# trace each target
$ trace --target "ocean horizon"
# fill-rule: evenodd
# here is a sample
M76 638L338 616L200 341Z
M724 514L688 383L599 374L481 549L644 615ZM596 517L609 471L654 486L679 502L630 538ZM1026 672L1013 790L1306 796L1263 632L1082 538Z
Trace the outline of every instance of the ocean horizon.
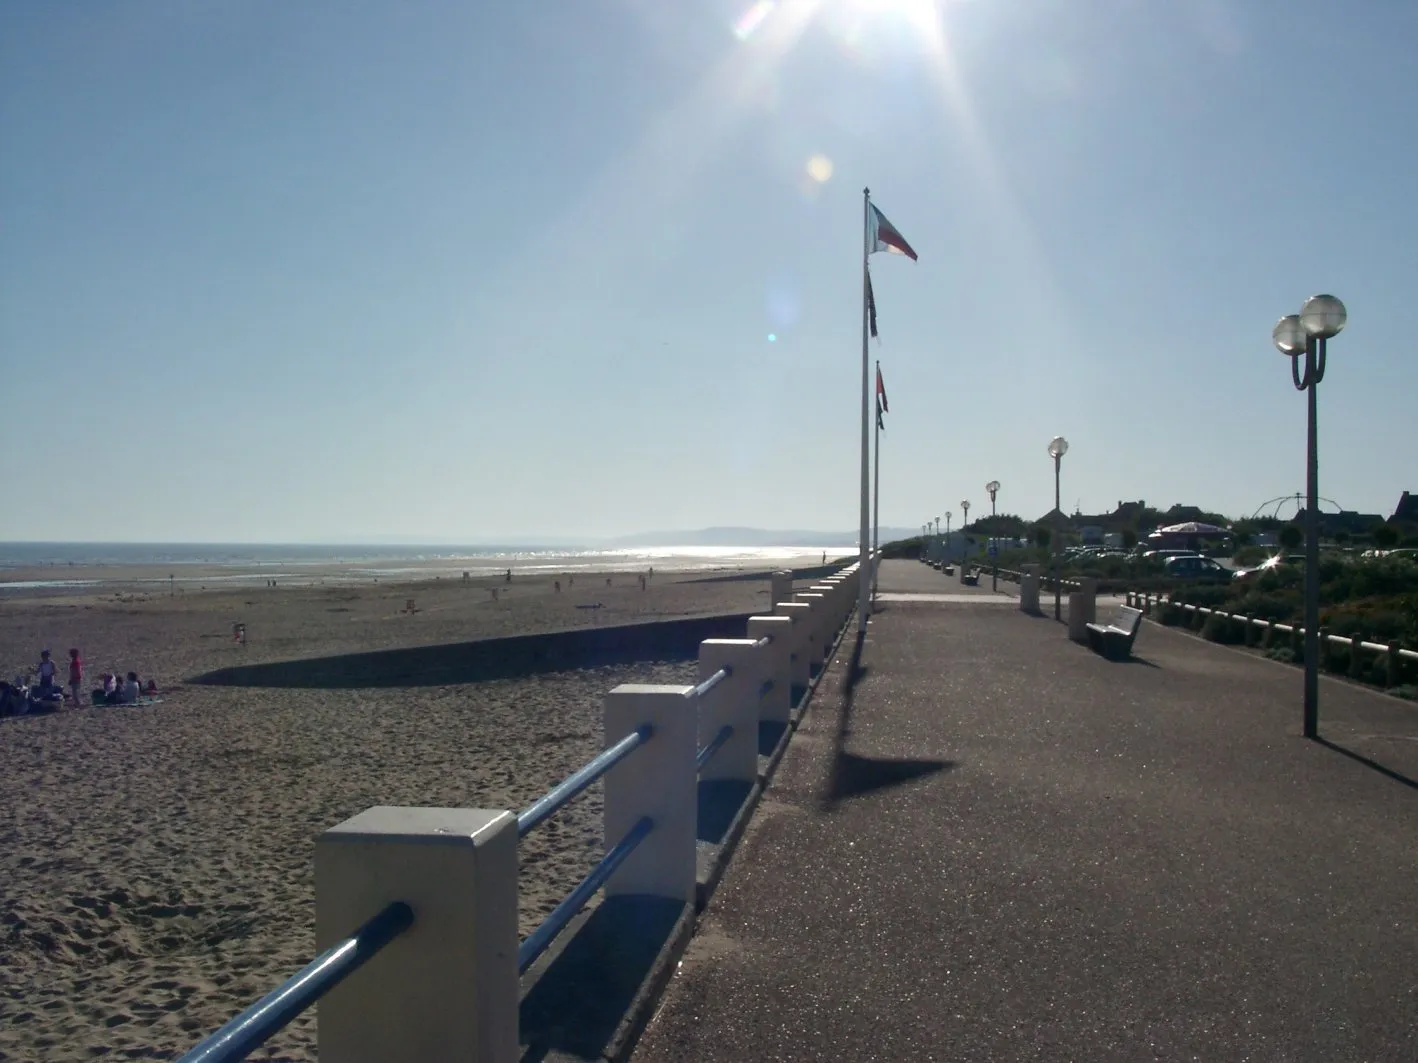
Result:
M479 577L511 568L514 574L642 571L652 567L667 572L735 570L820 562L822 556L839 557L854 551L856 546L711 546L577 547L516 544L499 545L353 544L82 543L0 542L0 590L80 588L108 583L238 583L279 579L286 584L360 582L378 579L460 577L464 571ZM77 572L67 579L57 571L39 576L35 569L105 570L101 576ZM168 569L166 575L150 571Z

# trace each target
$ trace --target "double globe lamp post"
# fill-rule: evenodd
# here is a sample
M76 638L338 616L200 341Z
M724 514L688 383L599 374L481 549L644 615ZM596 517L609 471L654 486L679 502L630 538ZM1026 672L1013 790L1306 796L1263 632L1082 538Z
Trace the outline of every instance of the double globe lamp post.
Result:
M1059 566L1062 531L1062 516L1060 498L1060 473L1061 459L1069 448L1065 437L1059 436L1051 439L1046 452L1053 458L1055 475L1055 528L1053 536L1052 566L1055 595L1055 620L1061 620L1061 599Z
M999 535L994 520L996 516L996 496L1000 486L998 480L991 480L985 487L991 501L991 516L992 520L990 533L987 537L987 544L991 548L992 566L992 592L997 592L998 562L997 564L998 548L994 540Z
M1306 738L1318 738L1318 669L1320 653L1319 613L1319 559L1317 427L1317 386L1325 374L1327 340L1338 334L1347 324L1347 311L1342 301L1332 295L1322 294L1307 299L1300 313L1284 316L1274 327L1272 336L1275 347L1291 359L1293 385L1307 394L1307 464L1305 520L1304 685L1303 732Z

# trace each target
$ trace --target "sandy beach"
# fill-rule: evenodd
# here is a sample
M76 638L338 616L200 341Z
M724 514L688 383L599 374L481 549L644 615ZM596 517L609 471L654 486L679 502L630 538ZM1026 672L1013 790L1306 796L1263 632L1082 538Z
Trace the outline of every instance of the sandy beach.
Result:
M697 582L690 575L656 576L642 592L637 578L621 574L578 577L557 594L552 577L431 581L358 587L266 587L161 593L151 585L103 586L95 593L8 595L0 619L0 675L32 671L43 647L64 663L70 645L82 649L89 688L103 671L133 671L157 681L163 701L154 707L66 709L53 715L0 719L0 798L6 821L0 844L0 1060L170 1059L313 957L313 847L319 832L374 804L521 807L594 754L601 746L601 697L618 682L681 682L693 677L693 662L649 662L456 685L369 689L293 689L202 686L186 680L231 665L457 642L490 636L667 617L751 611L767 605L766 582ZM521 913L522 933L533 928L600 855L600 799L596 789L522 843ZM314 1059L314 1013L304 1016L252 1058ZM245 646L231 637L236 623L246 626Z

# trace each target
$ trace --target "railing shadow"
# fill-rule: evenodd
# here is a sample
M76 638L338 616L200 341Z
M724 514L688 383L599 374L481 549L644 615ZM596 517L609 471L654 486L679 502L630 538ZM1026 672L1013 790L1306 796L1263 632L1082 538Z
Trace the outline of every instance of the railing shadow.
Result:
M760 721L758 725L758 756L763 757L769 757L774 753L788 728L786 723L771 721Z
M842 687L837 729L834 739L833 762L822 804L824 811L831 811L841 802L953 768L954 762L939 759L877 758L851 753L846 750L846 740L851 733L851 722L857 686L871 671L862 661L864 638L859 632L854 646Z
M700 780L697 784L697 840L722 845L740 809L752 790L752 783L732 780Z
M1318 744L1357 762L1374 771L1392 780L1412 789L1418 790L1418 781L1411 778L1372 759L1347 748L1321 736L1316 736L1313 740Z
M547 1058L600 1060L655 966L656 960L686 909L681 902L650 896L618 896L606 898L581 925L562 952L550 964L520 1002L519 1021L523 1048L522 1063L536 1063Z

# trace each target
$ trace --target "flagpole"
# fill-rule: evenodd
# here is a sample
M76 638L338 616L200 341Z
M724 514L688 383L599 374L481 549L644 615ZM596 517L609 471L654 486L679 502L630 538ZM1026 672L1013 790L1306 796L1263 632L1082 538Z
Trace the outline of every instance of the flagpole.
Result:
M880 481L880 441L882 420L880 410L880 396L877 400L878 410L874 432L873 512L873 549L872 594L874 602L877 590L877 570L879 566L879 503ZM876 368L878 380L880 380L880 363L877 359Z
M872 579L871 561L869 555L870 546L869 507L869 441L868 300L868 277L867 266L870 249L870 188L863 188L863 248L862 261L863 279L862 302L860 486L859 591L858 614L858 635L863 638L867 627Z

